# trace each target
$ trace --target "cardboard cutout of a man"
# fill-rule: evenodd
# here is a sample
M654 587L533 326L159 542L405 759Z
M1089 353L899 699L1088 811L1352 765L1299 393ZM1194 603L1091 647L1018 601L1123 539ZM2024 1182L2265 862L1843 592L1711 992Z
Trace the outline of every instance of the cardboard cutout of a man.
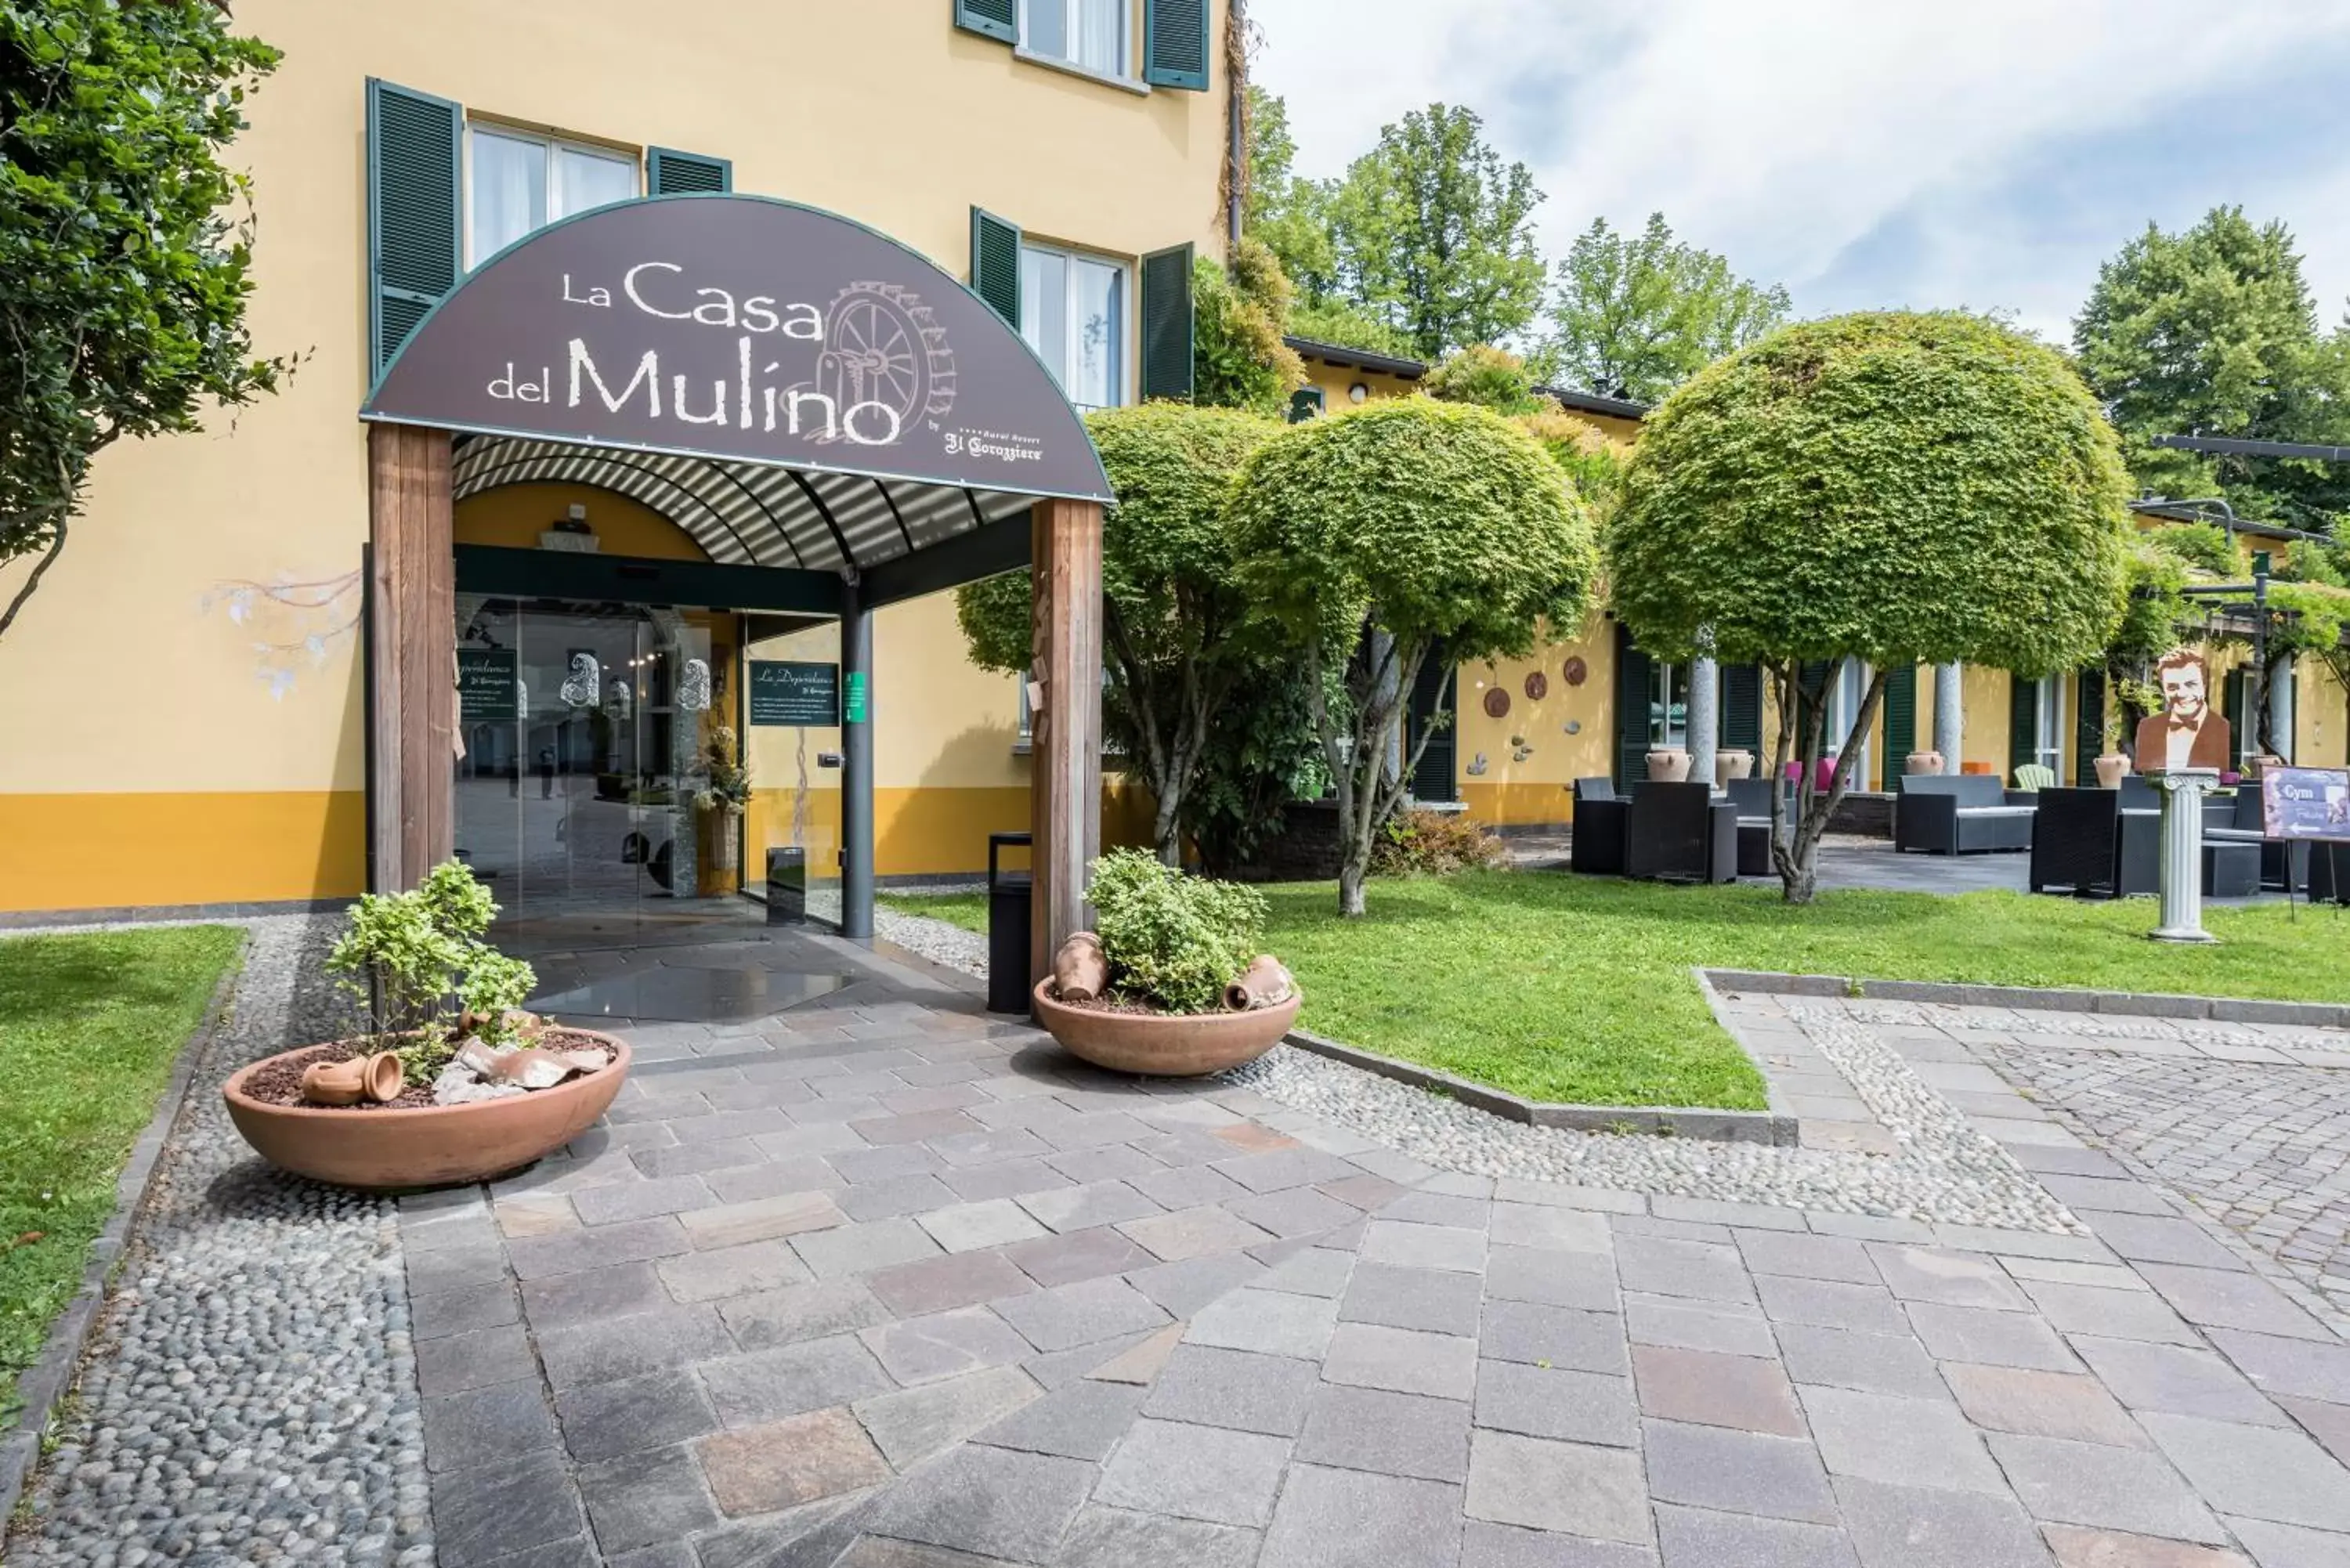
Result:
M2156 669L2163 698L2163 711L2144 718L2137 731L2136 764L2141 774L2191 768L2225 771L2232 764L2231 728L2226 717L2210 708L2208 667L2201 654L2182 648L2161 659Z

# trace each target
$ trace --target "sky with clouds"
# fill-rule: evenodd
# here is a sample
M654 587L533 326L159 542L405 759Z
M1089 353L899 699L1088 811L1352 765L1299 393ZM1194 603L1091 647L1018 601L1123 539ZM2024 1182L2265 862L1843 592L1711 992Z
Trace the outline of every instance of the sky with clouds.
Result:
M1617 6L1575 0L1248 0L1257 81L1287 99L1301 174L1335 175L1406 110L1440 99L1476 109L1503 156L1529 163L1547 199L1536 213L1543 250L1556 258L1596 215L1626 229L1659 209L1681 237L1725 254L1742 275L1787 284L1801 316L1873 306L1963 306L2008 312L2022 324L2062 341L2103 260L2150 220L2177 230L2216 203L2241 203L2254 219L2282 218L2298 237L2324 326L2343 319L2350 275L2350 0L1975 0L1960 6L1898 0L1655 0Z

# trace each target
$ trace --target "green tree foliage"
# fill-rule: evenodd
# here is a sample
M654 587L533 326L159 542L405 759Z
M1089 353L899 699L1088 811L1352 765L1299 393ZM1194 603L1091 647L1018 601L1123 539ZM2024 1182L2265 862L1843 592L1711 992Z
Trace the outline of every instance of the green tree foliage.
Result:
M1543 198L1524 163L1505 163L1483 140L1482 121L1473 111L1437 103L1383 128L1378 140L1325 196L1338 293L1401 333L1417 357L1432 361L1459 348L1500 340L1527 327L1540 308L1544 274L1532 229L1532 212Z
M481 940L499 909L487 889L462 862L452 859L435 867L412 891L362 895L347 913L347 926L325 961L345 993L369 1018L367 1035L374 1050L398 1050L411 1075L428 1081L446 1064L462 1014L477 1015L476 1034L494 1044L509 1038L508 1010L518 1008L536 984L533 968Z
M1297 337L1316 342L1406 359L1419 358L1413 343L1402 332L1355 303L1334 296L1317 300L1302 300L1292 307L1290 331Z
M96 453L119 439L195 430L206 404L241 404L275 389L292 361L253 358L244 317L251 284L252 220L228 209L248 194L248 179L222 166L219 155L241 129L244 94L280 57L265 43L232 35L225 9L204 0L42 0L0 5L0 562L39 557L0 615L4 634L62 551Z
M1263 897L1251 888L1203 877L1191 877L1138 850L1118 850L1096 859L1089 867L1088 898L1097 909L1096 929L1109 963L1111 987L1125 997L1178 1013L1209 1012L1222 1007L1224 989L1261 952L1267 910Z
M1438 400L1482 406L1503 415L1530 414L1558 407L1555 400L1536 393L1533 374L1523 358L1489 345L1471 345L1450 355L1421 381L1421 389Z
M1362 913L1364 882L1378 832L1403 797L1427 737L1398 770L1388 764L1400 732L1405 698L1439 639L1457 663L1523 655L1544 626L1579 626L1596 565L1590 522L1562 470L1534 439L1485 409L1417 398L1376 403L1288 428L1250 455L1232 496L1232 524L1243 588L1288 628L1306 666L1316 731L1334 776L1342 844L1340 913Z
M1103 571L1107 661L1111 678L1104 706L1106 737L1120 747L1155 799L1154 842L1169 865L1180 861L1182 812L1211 727L1247 669L1253 610L1237 586L1223 511L1227 490L1245 457L1283 427L1243 410L1157 402L1095 412L1087 421L1118 502L1105 513ZM957 611L973 661L984 668L1024 673L1032 665L1030 575L1021 571L958 588Z
M2323 334L2292 235L2281 222L2255 226L2239 207L2219 207L2181 234L2168 234L2152 224L2102 266L2096 285L2074 323L2074 346L2084 375L2122 433L2133 474L2147 489L2177 497L2223 495L2244 515L2286 516L2323 531L2350 501L2350 470L2309 461L2213 456L2153 448L2153 436L2182 435L2350 444L2350 333Z
M1627 471L1625 501L1607 534L1607 571L1613 609L1642 646L1660 657L1690 657L1707 640L1722 661L1763 663L1783 716L1773 777L1783 773L1792 748L1803 763L1794 819L1774 798L1773 855L1790 902L1812 897L1817 847L1881 700L1887 669L1960 660L2035 675L2080 667L2106 649L2125 610L2128 482L2113 429L2060 354L1989 321L1961 314L1865 313L1787 327L1698 373L1649 416ZM1826 736L1825 704L1797 696L1804 664L1863 659L1876 669L1849 735ZM1816 762L1832 749L1838 758L1829 790L1815 791Z
M1289 395L1306 380L1302 359L1284 341L1291 299L1291 287L1274 254L1260 241L1247 236L1234 248L1229 271L1206 256L1196 260L1192 291L1194 306L1194 401L1205 405L1247 409L1275 418L1284 412Z
M1290 131L1284 100L1253 83L1247 88L1247 167L1243 212L1243 232L1263 243L1274 254L1295 290L1301 306L1315 306L1334 297L1337 289L1336 259L1327 214L1328 185L1297 176L1293 169L1296 146Z
M1595 220L1556 267L1556 296L1550 314L1553 334L1544 349L1547 375L1607 396L1652 404L1711 360L1759 338L1787 319L1790 297L1782 285L1762 286L1733 275L1724 256L1676 241L1661 213L1656 213L1638 236L1615 232L1604 218Z

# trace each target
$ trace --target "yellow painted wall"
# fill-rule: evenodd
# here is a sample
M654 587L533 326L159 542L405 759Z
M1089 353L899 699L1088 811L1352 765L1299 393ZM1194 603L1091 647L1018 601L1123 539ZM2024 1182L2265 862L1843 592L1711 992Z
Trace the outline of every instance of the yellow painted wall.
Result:
M1324 391L1326 412L1335 413L1351 406L1350 387L1358 382L1367 387L1367 402L1413 395L1418 389L1418 382L1375 371L1336 366L1311 357L1305 361L1309 383Z
M285 64L256 90L229 161L253 173L259 223L250 326L257 352L307 355L284 391L191 435L124 445L103 454L71 545L0 649L0 821L36 820L47 845L111 846L121 873L64 877L55 847L0 854L0 909L346 895L358 888L361 827L348 805L320 805L307 821L338 840L318 851L282 849L276 800L358 798L365 784L361 685L355 656L360 546L368 534L365 441L355 413L366 389L365 80L369 75L460 101L473 113L629 148L664 146L733 159L735 186L837 211L914 245L962 278L974 203L1037 235L1127 258L1187 241L1218 249L1225 88L1220 50L1211 92L1132 91L1016 59L1008 47L953 29L945 0L869 0L851 5L776 5L769 0L671 0L657 18L625 0L570 0L559 6L420 0L392 7L306 0L244 0L236 23L286 50ZM0 597L14 593L29 564L0 568ZM154 806L145 819L119 804L135 794Z
M1572 639L1545 639L1531 659L1461 666L1457 678L1456 780L1471 817L1497 825L1560 824L1572 818L1572 783L1575 778L1610 774L1613 765L1616 660L1614 625L1595 612ZM1509 710L1498 720L1485 711L1487 692L1497 690L1509 695ZM1570 685L1564 671L1569 657L1581 657L1587 670L1581 686ZM1539 670L1548 688L1540 700L1527 697L1526 678ZM1576 734L1565 732L1570 721L1579 726Z
M456 544L532 549L540 548L540 535L566 518L570 505L585 505L587 524L597 538L598 554L659 559L708 560L707 554L684 530L636 500L590 486L556 483L529 483L500 486L457 504L452 534Z
M2339 767L2350 764L2350 696L2322 662L2313 658L2303 658L2297 666L2295 691L2295 762L2305 766Z

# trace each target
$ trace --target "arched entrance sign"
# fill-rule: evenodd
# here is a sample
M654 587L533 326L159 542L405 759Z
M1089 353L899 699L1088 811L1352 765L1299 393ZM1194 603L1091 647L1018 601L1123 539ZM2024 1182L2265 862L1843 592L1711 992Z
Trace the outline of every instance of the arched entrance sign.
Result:
M1053 379L1019 336L972 292L917 253L842 217L772 199L730 194L656 197L600 208L533 234L477 269L416 327L367 399L361 418L455 431L519 436L1107 503L1109 490L1086 431Z

